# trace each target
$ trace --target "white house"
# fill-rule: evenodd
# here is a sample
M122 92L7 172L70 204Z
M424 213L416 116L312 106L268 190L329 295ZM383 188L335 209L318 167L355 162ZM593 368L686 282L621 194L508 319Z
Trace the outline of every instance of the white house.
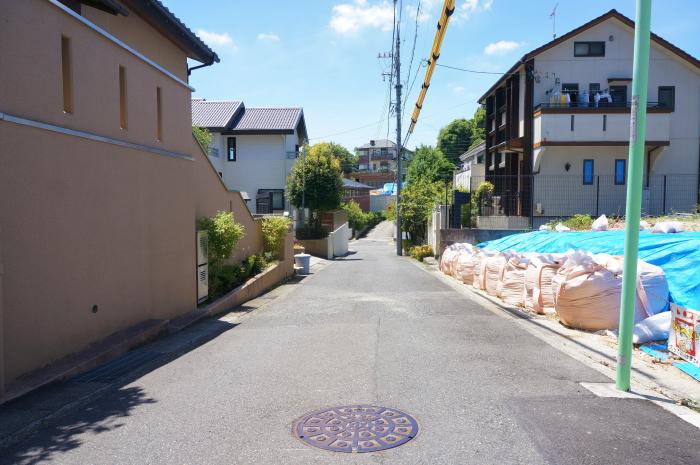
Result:
M246 108L242 101L209 101L201 99L192 99L192 122L206 128L212 136L210 159L229 190L244 192L251 199L247 204L252 213L262 213L290 211L284 196L285 184L303 141L307 136L302 107L258 108Z
M397 156L396 158L397 148L396 143L386 139L372 140L368 143L356 148L359 155L359 167L360 171L377 172L396 170L397 166ZM402 154L406 162L412 160L414 153L402 146ZM408 163L404 163L401 168L406 171Z
M582 213L601 214L624 213L629 134L635 22L612 9L607 13L560 37L526 54L478 100L486 106L486 178L495 184L500 206L493 209L496 214L535 217L556 217ZM656 214L672 211L692 211L698 202L698 177L700 166L700 61L656 35L652 33L649 70L643 205L643 213Z
M483 182L485 174L485 141L476 145L459 156L462 163L461 170L454 172L453 183L455 187L461 187L471 189L472 182L476 183L474 189L478 188L478 183Z

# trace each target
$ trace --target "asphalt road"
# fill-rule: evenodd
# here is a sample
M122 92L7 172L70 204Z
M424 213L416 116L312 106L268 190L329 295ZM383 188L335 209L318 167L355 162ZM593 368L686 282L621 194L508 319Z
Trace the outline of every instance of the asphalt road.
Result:
M117 464L170 463L190 464L259 463L271 464L350 463L445 464L485 463L552 464L699 464L698 429L646 400L599 398L581 386L580 382L605 383L612 380L562 353L523 330L510 319L495 314L395 253L395 248L387 242L369 238L355 242L351 247L357 253L333 262L298 286L295 290L210 341L151 372L2 453L1 463L22 463ZM405 445L382 452L351 454L325 451L306 445L292 435L295 423L307 413L332 406L358 404L379 405L402 410L418 418L422 433Z

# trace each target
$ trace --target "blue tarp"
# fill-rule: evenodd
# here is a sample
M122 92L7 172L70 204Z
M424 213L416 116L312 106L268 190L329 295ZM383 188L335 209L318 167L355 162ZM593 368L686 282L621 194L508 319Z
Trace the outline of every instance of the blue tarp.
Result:
M639 242L639 259L662 268L668 281L672 302L684 307L700 310L700 232L685 232L674 234L653 234L649 231L641 231ZM595 253L606 253L612 255L622 255L624 250L624 231L554 233L545 231L539 231L528 233L511 235L501 239L482 243L477 246L490 250L502 251L513 249L519 252L562 253L570 249L582 249Z
M385 183L382 189L382 195L395 195L397 194L396 190L397 188L396 183ZM402 183L402 188L406 187L406 182Z
M643 351L654 357L664 360L668 359L668 343L667 342L660 344L652 344L647 346L643 345L639 347ZM673 365L680 369L690 376L700 381L700 368L688 362L674 362Z

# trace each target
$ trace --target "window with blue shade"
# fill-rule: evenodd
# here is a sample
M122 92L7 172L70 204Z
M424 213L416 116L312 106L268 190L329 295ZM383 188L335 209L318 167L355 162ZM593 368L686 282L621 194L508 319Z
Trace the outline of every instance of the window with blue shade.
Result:
M594 162L591 158L583 161L583 185L593 185L594 167Z
M625 185L626 167L626 160L622 159L617 159L615 162L615 185Z

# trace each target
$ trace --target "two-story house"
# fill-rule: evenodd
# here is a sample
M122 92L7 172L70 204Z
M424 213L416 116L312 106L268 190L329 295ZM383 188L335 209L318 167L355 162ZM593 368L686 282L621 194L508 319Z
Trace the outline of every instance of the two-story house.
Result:
M251 201L247 202L251 211L257 214L290 211L290 207L284 196L286 180L307 134L303 111L301 107L255 108L245 106L242 101L209 101L196 97L192 102L192 119L193 123L206 128L212 136L209 158L226 185L231 189L247 193Z
M356 148L359 155L359 169L362 171L377 172L384 172L395 171L397 167L397 150L396 143L385 139L372 140L368 143ZM413 152L403 147L402 152L404 159L403 169L407 168L408 163L413 157Z
M624 215L628 156L634 38L634 21L612 9L607 13L560 37L526 54L478 100L486 106L485 179L496 184L495 202L490 214L526 217L536 227L552 218L580 213ZM693 211L698 201L698 184L700 133L700 61L656 35L652 33L649 69L643 204L643 214Z

